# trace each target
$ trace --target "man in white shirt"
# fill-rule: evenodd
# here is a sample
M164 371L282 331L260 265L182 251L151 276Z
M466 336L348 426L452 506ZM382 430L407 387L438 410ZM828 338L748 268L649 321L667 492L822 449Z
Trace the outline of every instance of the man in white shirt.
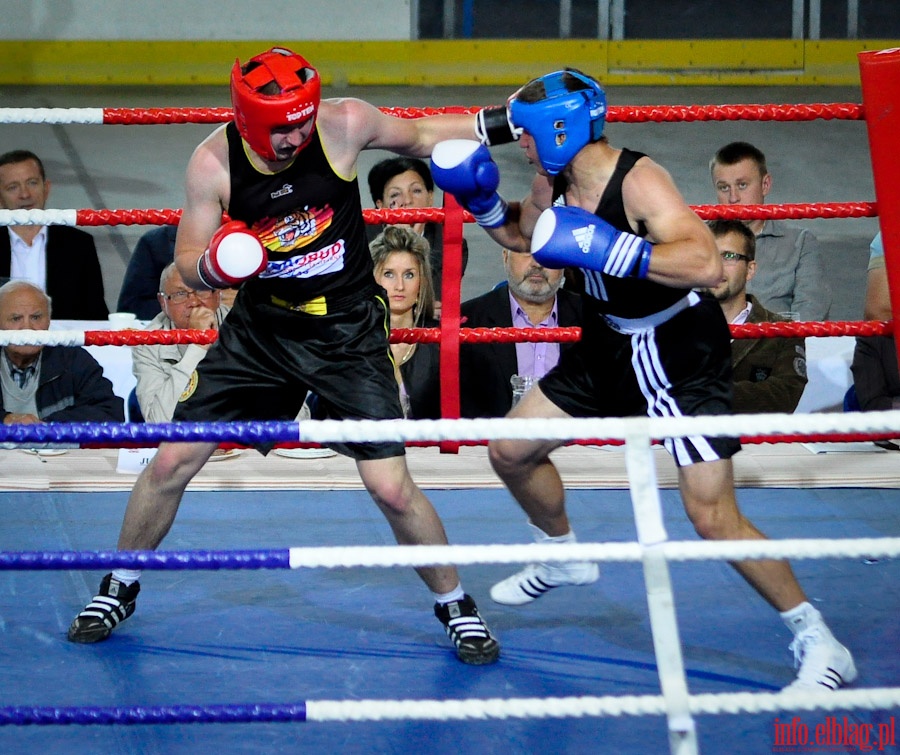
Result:
M64 226L21 225L7 227L6 232L0 231L0 278L27 280L48 294L53 301L54 318L64 320L105 320L108 315L101 270L93 237L80 229ZM47 180L43 164L38 156L28 150L14 150L0 155L0 208L11 210L44 210L52 183Z

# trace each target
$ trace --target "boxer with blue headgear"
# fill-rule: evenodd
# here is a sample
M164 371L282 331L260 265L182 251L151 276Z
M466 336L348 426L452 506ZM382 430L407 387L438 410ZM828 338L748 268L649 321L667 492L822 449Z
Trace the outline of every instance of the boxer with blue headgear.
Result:
M596 81L573 69L554 72L533 80L512 97L509 104L510 119L515 129L527 131L533 137L541 166L551 175L558 174L584 146L602 138L607 108L605 92Z
M564 70L538 77L514 94L503 108L485 114L484 128L475 128L478 140L458 139L439 142L431 155L434 183L456 196L501 248L529 254L543 267L576 269L584 279L581 337L509 413L511 418L559 420L564 417L686 417L732 414L733 382L730 333L717 300L696 290L714 287L722 280L722 259L710 230L687 204L667 171L644 153L612 146L603 134L607 102L598 82L576 71ZM797 692L833 690L851 682L858 676L851 652L832 635L819 610L809 602L786 560L734 561L740 575L775 609L795 637L790 646L799 669L788 689ZM696 435L665 440L678 470L678 488L689 520L702 538L713 540L760 540L765 538L740 511L735 495L732 456L741 448L738 438ZM524 511L533 537L544 549L577 541L565 508L564 484L550 454L563 443L538 437L491 440L489 462ZM595 561L561 561L549 554L492 586L492 600L510 606L526 605L558 587L590 585L600 577ZM494 132L502 138L512 135L537 171L523 200L506 203L499 192L500 172L490 153Z

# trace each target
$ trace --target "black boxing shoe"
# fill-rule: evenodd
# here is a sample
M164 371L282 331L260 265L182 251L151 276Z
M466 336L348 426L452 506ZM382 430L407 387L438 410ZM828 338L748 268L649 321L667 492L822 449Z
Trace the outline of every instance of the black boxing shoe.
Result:
M487 665L497 661L500 654L500 646L479 614L476 604L470 596L464 595L463 599L445 604L435 604L434 613L444 626L448 636L455 645L458 658L463 662L472 665Z
M67 637L70 642L88 644L106 640L116 626L134 613L137 595L140 591L140 585L137 581L128 586L113 577L111 572L102 579L98 593L86 607L75 618L68 630Z

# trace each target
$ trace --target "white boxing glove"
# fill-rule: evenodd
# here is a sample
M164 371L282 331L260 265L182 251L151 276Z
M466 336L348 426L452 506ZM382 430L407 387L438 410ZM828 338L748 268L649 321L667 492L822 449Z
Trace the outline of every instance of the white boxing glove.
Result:
M231 288L250 278L255 277L265 269L267 264L267 252L257 236L241 221L231 221L218 228L210 240L209 247L197 261L197 274L203 284L212 289Z

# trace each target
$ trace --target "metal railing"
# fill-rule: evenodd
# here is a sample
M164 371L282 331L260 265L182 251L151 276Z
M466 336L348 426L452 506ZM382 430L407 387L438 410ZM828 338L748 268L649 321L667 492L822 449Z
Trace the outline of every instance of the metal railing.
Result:
M443 35L445 39L462 38L472 38L474 30L474 12L475 0L462 0L461 7L459 0L443 0ZM626 39L626 0L597 0L597 20L596 39L619 41ZM822 17L822 0L809 0L809 15L806 19L806 0L791 0L791 38L798 40L806 39L817 40L821 39ZM559 0L558 15L558 37L562 39L573 38L573 0ZM858 0L847 0L846 39L858 38L860 5ZM411 7L413 32L418 34L420 14L419 0L412 0ZM482 0L486 5L491 0ZM458 27L462 32L457 34Z

